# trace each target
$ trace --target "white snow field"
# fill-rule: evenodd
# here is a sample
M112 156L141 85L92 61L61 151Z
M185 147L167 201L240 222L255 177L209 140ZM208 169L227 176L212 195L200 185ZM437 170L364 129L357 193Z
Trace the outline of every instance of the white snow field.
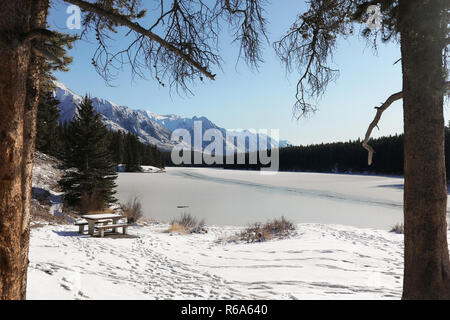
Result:
M71 225L50 225L32 229L28 286L28 299L299 299L397 299L401 297L403 267L403 236L387 232L391 226L402 221L402 179L393 177L300 173L279 173L273 176L262 176L259 172L182 168L167 168L166 173L150 174L120 173L118 181L119 198L123 201L136 194L141 197L146 216L161 221L170 221L185 210L198 218L205 218L209 232L203 235L171 235L166 232L169 224L157 223L130 227L129 233L139 238L94 238L76 233L78 228ZM238 232L244 224L275 218L282 215L298 223L297 232L289 238L258 243L230 243L221 240Z
M344 226L317 224L299 224L296 234L289 239L259 243L227 243L216 241L237 231L239 227L210 227L207 235L171 235L165 232L169 225L156 224L152 226L132 227L129 232L140 237L136 239L93 238L78 235L74 226L47 226L32 230L28 287L28 299L257 299L399 299L401 295L403 266L402 251L402 235L381 231Z
M242 226L251 223L284 216L297 223L329 223L381 229L386 230L403 220L402 206L403 198L403 178L363 175L280 172L274 175L263 175L258 171L245 171L199 168L167 168L165 174L154 175L130 173L120 173L118 181L118 197L122 202L137 194L142 200L145 216L168 222L185 211L204 220L209 224Z

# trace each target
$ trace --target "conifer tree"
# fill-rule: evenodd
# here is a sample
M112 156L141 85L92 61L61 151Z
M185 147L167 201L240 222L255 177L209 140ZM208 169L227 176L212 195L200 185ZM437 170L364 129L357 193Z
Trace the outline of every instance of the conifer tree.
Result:
M41 94L38 108L37 117L36 149L53 156L58 156L61 148L60 134L58 128L58 121L60 114L59 106L59 101L54 98L52 92L46 92Z
M70 205L75 206L79 206L83 195L91 195L95 194L101 199L96 199L103 207L116 201L114 197L115 191L115 180L117 177L115 166L111 159L111 155L108 149L108 130L101 121L100 116L95 110L92 101L87 95L77 109L77 113L74 118L67 126L65 158L66 173L60 182L62 187L65 192L65 201Z
M124 136L123 132L119 130L120 131L110 131L110 144L109 148L112 155L112 159L115 164L118 165L123 163L124 159L124 151L125 153L124 146Z
M139 149L140 142L137 136L131 133L127 133L125 137L125 163L127 172L137 172L141 171L141 155Z
M69 71L68 66L72 63L73 58L67 55L66 49L71 49L74 41L79 37L63 34L55 31L49 49L52 55L58 59L58 62L46 60L42 62L41 71L41 76L39 100L36 124L36 149L53 156L60 156L61 152L61 136L58 127L58 120L60 115L60 111L58 106L60 102L53 97L53 91L56 87L54 82L56 79L52 72L59 71L65 72Z

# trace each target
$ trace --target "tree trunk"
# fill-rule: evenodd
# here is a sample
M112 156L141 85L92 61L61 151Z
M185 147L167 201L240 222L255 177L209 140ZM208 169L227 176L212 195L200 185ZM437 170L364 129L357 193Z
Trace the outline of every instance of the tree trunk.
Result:
M403 299L450 299L450 283L449 254L447 242L447 225L446 216L447 200L444 137L445 126L443 112L443 86L445 82L443 64L443 22L440 13L443 9L446 0L399 0L399 21L401 40L404 116L404 148L405 156L404 173L405 177L404 198L404 221L405 231Z
M25 299L28 262L31 186L33 162L36 118L40 80L41 58L36 57L31 50L32 41L24 41L24 37L30 30L45 28L48 5L48 0L15 0L1 5L0 16L0 111L1 116L0 125L0 299Z

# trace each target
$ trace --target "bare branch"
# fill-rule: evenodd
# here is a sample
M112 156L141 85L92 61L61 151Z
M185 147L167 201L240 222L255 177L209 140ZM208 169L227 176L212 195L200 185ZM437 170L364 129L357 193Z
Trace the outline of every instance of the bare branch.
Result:
M336 44L337 38L341 36L345 37L352 32L352 27L348 24L352 11L353 1L339 0L329 0L325 1L311 1L309 10L303 14L299 15L296 20L286 34L278 41L274 43L276 53L285 65L287 71L289 72L295 69L299 72L299 79L297 84L296 101L294 108L294 117L299 118L316 110L315 106L311 104L308 100L320 97L325 91L328 84L336 79L338 75L338 70L332 69L328 64L332 57Z
M370 124L367 130L364 140L362 144L364 148L368 151L368 165L371 165L373 161L373 155L375 152L372 146L369 145L370 136L374 128L378 127L378 123L381 117L383 112L388 108L389 108L392 103L403 98L403 92L398 92L393 94L379 107L375 107L377 110L374 120ZM450 82L446 82L444 88L445 91L450 90Z
M266 30L266 25L265 12L263 8L266 0L218 0L217 14L221 15L223 11L227 17L227 22L234 30L234 42L240 42L240 47L239 58L243 54L244 57L248 65L257 69L260 62L263 62L261 50L264 38L270 44Z
M362 144L364 148L368 151L368 165L372 164L374 149L370 146L368 142L370 138L372 132L375 127L378 127L378 123L380 119L383 112L394 102L403 98L403 94L402 92L398 92L394 94L393 94L379 107L375 107L377 110L374 120L371 122L366 133L365 138Z
M120 25L127 27L136 32L147 37L152 41L156 42L163 47L176 55L194 67L203 74L210 79L213 80L215 79L215 74L213 74L203 66L186 54L181 50L159 36L141 26L139 23L130 21L127 17L119 13L108 11L101 7L95 4L90 3L82 0L64 0L64 1L78 6L84 11L94 13Z

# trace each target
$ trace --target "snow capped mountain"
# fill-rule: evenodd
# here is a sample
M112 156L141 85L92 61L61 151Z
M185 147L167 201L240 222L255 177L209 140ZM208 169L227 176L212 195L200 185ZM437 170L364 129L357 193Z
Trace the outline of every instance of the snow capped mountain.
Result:
M285 148L293 145L290 141L286 140L279 140L279 148Z
M125 106L120 106L110 101L98 98L92 98L96 111L100 113L103 123L112 130L121 130L125 132L131 132L137 134L143 142L155 145L160 149L164 151L170 151L176 143L171 140L171 131L152 121L144 112L132 109ZM57 87L54 94L55 98L60 101L60 108L61 112L60 117L61 122L71 121L76 113L77 107L83 98L69 89L64 85L60 83L56 83Z
M211 143L211 141L203 141L201 147L194 144L195 130L197 124L197 131L201 126L201 136L209 129L215 129L217 133L221 133L221 142L223 145L223 151L217 150L217 154L225 154L226 151L241 152L248 150L251 152L261 149L273 148L278 146L278 142L264 134L249 130L228 130L218 126L205 117L195 117L191 118L174 115L161 115L153 113L147 110L137 110L124 106L120 106L110 101L96 97L92 98L95 109L101 114L101 117L106 126L112 130L120 130L137 134L140 139L146 143L156 145L161 151L171 151L177 144L184 149L190 149L191 145L195 150L203 149ZM83 97L74 92L61 83L55 82L57 87L54 93L55 98L60 101L60 121L64 122L72 120L76 112L77 108ZM178 129L183 129L191 136L191 141L180 141L178 138ZM266 146L258 147L258 141L262 142L267 141ZM286 146L286 142L280 143L280 147Z

